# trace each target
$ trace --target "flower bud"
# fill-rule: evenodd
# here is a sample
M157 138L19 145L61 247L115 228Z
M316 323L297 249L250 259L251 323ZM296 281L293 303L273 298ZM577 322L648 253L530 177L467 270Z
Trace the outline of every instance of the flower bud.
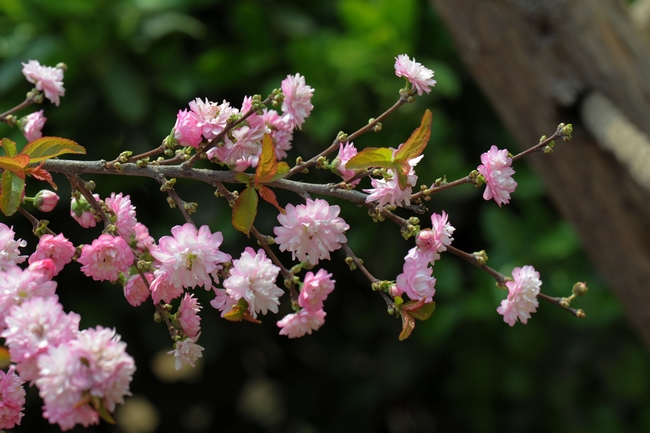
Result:
M578 282L574 284L572 291L573 294L577 296L582 296L586 294L588 290L588 289L587 285L583 282Z
M39 210L43 212L48 212L52 211L55 207L60 197L55 193L49 190L40 190L36 195L34 199L34 206Z

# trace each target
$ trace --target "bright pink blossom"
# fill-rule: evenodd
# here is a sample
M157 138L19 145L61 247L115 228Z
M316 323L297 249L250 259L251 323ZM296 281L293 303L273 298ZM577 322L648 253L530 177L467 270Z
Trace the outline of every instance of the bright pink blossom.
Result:
M336 169L340 175L344 180L352 178L356 174L355 171L347 169L346 165L349 160L358 153L352 141L344 143L340 143L339 152L337 156L334 161L338 161L338 166L337 164ZM350 183L354 188L360 182L360 178Z
M203 136L206 140L210 141L222 132L226 128L228 118L234 114L238 114L239 110L230 106L229 103L224 100L221 105L207 100L204 101L197 97L195 100L190 102L189 106L197 121L196 127L199 128Z
M174 344L175 350L167 352L169 354L173 354L175 359L175 370L180 370L186 363L194 367L197 359L202 357L202 352L204 348L196 343L200 337L200 333L192 338L189 337L177 342Z
M197 148L203 140L202 133L202 129L198 124L197 119L193 113L186 110L179 110L176 123L173 130L174 138L176 140L183 146L189 146Z
M258 312L265 314L269 311L278 312L279 298L284 292L275 284L280 268L274 265L267 257L263 249L256 252L248 246L241 255L240 259L235 259L228 278L224 280L223 284L228 295L235 300L243 299L247 301L250 315L256 318Z
M221 232L211 233L210 228L206 225L201 226L198 230L191 223L187 223L182 226L176 226L171 229L172 236L165 236L161 238L157 247L151 249L152 256L160 262L160 267L155 272L155 279L152 285L152 292L155 285L170 285L181 291L175 290L176 296L182 294L182 288L188 288L202 285L206 290L211 290L213 283L211 277L217 280L217 272L222 268L222 264L231 260L231 256L220 251L219 248L223 241L223 236ZM160 298L166 302L170 302L170 298L164 296ZM154 295L154 303L158 301Z
M261 144L264 134L271 132L263 122L257 126L242 126L230 132L224 139L224 146L211 148L206 153L209 159L216 158L233 169L241 172L245 170L249 167L257 167L262 150Z
M448 215L443 211L441 215L435 213L431 215L432 229L425 229L419 232L416 238L416 244L422 253L431 256L431 262L439 259L439 253L445 251L453 240L452 234L456 229L448 223Z
M181 301L177 314L177 319L186 335L193 338L200 332L200 323L201 319L198 313L201 309L201 307L197 299L187 292L185 294Z
M537 297L540 291L541 283L540 276L533 266L523 266L522 268L516 267L512 273L514 281L506 281L509 293L507 298L501 302L501 304L496 311L504 317L504 321L512 327L519 320L525 325L538 306L538 302Z
M91 210L92 206L88 202L84 196L80 196L77 198L73 196L71 202L71 210L70 214L82 227L86 228L95 227L97 221L95 215ZM92 194L95 200L99 201L100 199L98 194Z
M287 315L284 318L277 322L277 326L281 328L280 335L286 335L290 338L298 338L317 330L324 324L326 314L322 309L314 312L303 309L296 313Z
M115 223L119 235L128 243L130 243L132 236L135 236L135 226L137 223L135 207L132 204L129 195L111 193L110 197L106 198L105 201L106 206L115 214Z
M0 271L5 270L25 261L28 255L21 255L19 248L27 246L27 242L21 239L15 240L15 233L13 229L2 223L0 223Z
M25 398L24 380L17 375L14 367L11 365L7 372L0 370L0 429L11 429L20 424L21 420L24 415L22 412L24 410Z
M298 300L300 307L309 311L314 312L323 309L323 302L334 289L335 280L332 280L332 274L328 273L323 269L321 269L315 274L309 271L305 276Z
M313 95L314 89L305 83L305 78L299 74L292 76L290 75L282 81L281 88L284 95L284 100L281 108L283 112L283 120L294 129L296 128L301 129L302 125L311 112L313 108L311 101Z
M340 206L330 206L326 200L320 199L313 200L307 199L305 205L294 206L290 203L286 207L286 214L278 214L278 220L281 226L273 228L280 251L291 251L293 258L316 265L320 259L330 259L330 253L340 248L342 243L348 242L344 232L349 229L349 225L339 216Z
M517 186L517 182L511 176L516 172L511 168L512 160L508 155L507 149L499 150L494 144L489 151L482 154L481 159L482 164L477 169L481 175L485 178L486 186L483 197L486 200L494 199L499 206L503 204L508 204L510 199L510 194L514 192Z
M416 59L411 60L405 53L396 57L395 68L395 72L398 77L404 77L409 81L420 96L425 92L429 93L432 87L436 85L436 80L432 79L434 72L414 60Z
M42 137L42 129L47 119L43 114L43 110L39 110L41 111L34 112L26 116L19 120L18 124L21 131L29 143Z
M30 60L27 64L23 63L22 73L29 82L35 84L37 90L42 91L45 97L57 106L59 105L60 97L64 96L65 92L63 85L63 79L64 73L61 68L42 66L38 61Z
M95 280L101 280L116 281L120 272L126 272L133 263L134 257L132 250L123 238L119 236L112 236L108 234L102 234L89 245L83 245L81 255L77 261L83 265L81 269L84 274L91 277Z
M37 357L47 352L50 347L55 346L75 338L78 332L80 316L73 312L66 314L58 300L58 296L52 296L47 298L35 297L11 308L10 313L6 320L7 327L0 335L5 338L12 362L17 363L17 369L24 380L31 381L36 380L38 373Z
M51 259L55 266L55 270L54 275L57 275L63 268L67 264L71 262L75 252L75 247L70 241L61 234L54 236L50 234L45 234L40 238L35 252L29 257L28 262L31 264L43 259L47 258Z
M130 276L124 285L124 296L131 306L138 306L148 299L151 293L149 289L139 274L135 274ZM145 273L145 276L150 284L153 279L153 273Z
M396 279L396 289L397 293L406 293L411 300L422 300L427 303L431 302L436 291L435 288L436 279L432 275L433 269L429 266L430 260L430 256L421 252L416 246L410 250L405 258L405 262L403 266L403 273L399 274Z

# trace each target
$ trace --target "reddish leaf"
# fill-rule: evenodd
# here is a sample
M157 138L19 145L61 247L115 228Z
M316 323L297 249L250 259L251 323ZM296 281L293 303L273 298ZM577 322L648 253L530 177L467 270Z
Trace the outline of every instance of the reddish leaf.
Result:
M9 171L4 171L2 175L2 194L0 198L0 207L3 213L7 216L14 214L17 210L21 202L23 192L25 184L25 180L22 178Z
M271 204L277 208L282 214L286 214L286 212L278 203L274 191L269 188L263 185L259 185L257 188L260 196L267 202Z
M422 301L410 301L403 305L401 309L403 311L405 310L416 319L421 320L427 320L431 316L435 309L435 302L425 303Z
M262 143L262 153L260 156L255 175L255 185L259 185L263 183L268 182L274 177L277 171L278 165L273 142L269 134L265 134Z
M402 319L402 330L399 336L399 340L402 341L409 337L415 327L415 321L413 317L405 311L400 312Z
M54 190L58 189L57 185L54 183L52 178L51 173L41 168L43 164L41 164L37 167L30 167L26 168L25 173L39 180L48 182L52 186Z
M5 369L10 363L10 357L8 349L3 346L0 346L0 369Z
M403 143L395 153L394 159L397 161L406 161L418 157L423 152L427 145L431 134L432 112L427 109L422 119L420 127L416 128L407 141Z
M86 154L86 149L72 140L59 137L42 137L31 142L26 145L20 153L30 156L32 163L37 162L41 162L63 154L73 153L74 154Z
M10 171L23 179L25 178L25 174L24 169L30 162L30 158L25 155L18 154L18 155L12 157L6 156L0 156L0 168Z
M250 232L250 229L256 217L258 202L258 196L256 190L249 186L241 192L233 208L232 221L233 227L239 231L240 231L248 236Z

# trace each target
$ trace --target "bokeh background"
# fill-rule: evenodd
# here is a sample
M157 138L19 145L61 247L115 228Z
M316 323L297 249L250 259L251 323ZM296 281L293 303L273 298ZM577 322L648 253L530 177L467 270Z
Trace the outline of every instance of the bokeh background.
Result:
M400 321L387 314L384 302L359 272L349 272L340 252L322 266L334 274L338 286L326 302L327 322L317 333L294 341L279 335L275 322L291 310L285 301L279 315L264 316L262 325L226 322L209 304L211 296L201 289L196 292L204 307L200 344L206 348L197 368L176 376L169 368L171 344L164 326L153 323L151 306L129 307L120 287L84 278L73 263L58 277L58 292L66 309L82 314L82 327L115 326L139 366L131 386L133 396L117 414L119 423L72 431L121 432L477 432L583 432L650 431L649 359L646 349L631 330L619 302L587 259L571 226L558 215L537 178L522 160L515 165L518 188L510 205L501 208L480 198L482 191L467 185L435 196L429 204L430 212L446 211L456 229L454 245L467 251L487 250L491 266L508 275L514 267L532 263L542 276L544 293L567 297L574 282L587 280L590 292L574 304L588 314L582 321L544 302L527 325L508 326L495 311L504 295L490 277L447 253L435 266L437 310L428 322L418 322L411 339L399 343ZM3 0L0 4L0 96L4 110L21 102L30 87L20 72L22 63L34 58L45 64L67 63L66 94L58 108L45 102L45 134L71 138L87 148L87 160L112 159L125 149L141 152L158 145L174 125L176 113L197 97L239 105L247 94L268 94L287 74L301 73L315 90L313 114L295 138L290 163L299 155L308 158L330 144L339 130L353 132L393 104L404 81L394 76L394 56L406 53L435 71L436 88L386 120L380 133L359 137L356 147L400 145L418 125L425 108L435 113L431 140L417 174L425 185L444 175L451 180L468 174L491 145L515 149L511 139L462 66L444 26L425 0L330 0L318 2L259 0L222 1L200 0ZM350 226L349 244L377 278L394 280L412 243L403 240L391 222L373 223L364 210L336 200ZM95 181L102 198L116 190L130 194L140 221L148 224L154 237L168 235L171 226L184 223L179 212L169 209L156 183L147 179L84 176ZM184 200L200 204L194 221L225 233L223 250L237 257L245 246L255 244L230 227L230 208L205 185L180 180L176 189ZM52 230L65 232L76 244L94 240L102 229L81 230L68 215L69 186L64 177L55 177L62 200L50 216ZM20 432L59 431L41 418L41 400L32 387ZM273 207L263 205L256 224L263 233L271 233L276 221ZM36 242L25 219L3 217L29 244L30 253ZM26 141L17 131L0 124L0 133L22 145ZM328 182L333 175L314 171L305 179ZM47 185L32 182L27 192L31 195ZM297 198L280 192L282 205Z

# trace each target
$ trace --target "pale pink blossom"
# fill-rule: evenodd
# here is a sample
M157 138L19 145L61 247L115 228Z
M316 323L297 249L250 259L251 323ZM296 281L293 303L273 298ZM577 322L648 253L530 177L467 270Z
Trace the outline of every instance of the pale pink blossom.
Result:
M501 302L501 304L496 311L504 317L504 321L512 327L518 320L526 324L532 313L536 312L538 305L537 297L540 291L541 283L540 276L533 266L524 266L521 268L517 267L513 270L512 274L514 281L506 281L509 293L507 298Z
M91 277L95 280L101 280L116 281L120 272L126 272L129 266L133 265L134 257L133 252L125 240L119 236L112 236L108 234L101 234L98 238L93 241L91 245L83 245L81 253L78 262L82 264L81 271L86 275Z
M287 157L287 151L291 149L291 142L293 138L293 130L290 125L286 123L280 115L274 110L264 109L262 117L267 126L271 131L270 135L273 140L275 153L278 160L281 160Z
M28 64L22 63L23 67L22 72L25 77L30 83L34 83L37 90L42 91L45 97L57 106L59 105L60 97L64 96L65 92L63 85L63 79L64 73L61 68L43 66L37 61L33 60L29 60Z
M217 310L221 311L221 317L223 317L231 311L232 309L238 302L237 300L229 295L225 289L216 289L214 290L216 297L210 301L210 305Z
M175 362L175 370L180 370L186 363L194 367L197 359L202 357L202 352L204 348L196 343L200 337L200 333L193 338L189 337L177 342L174 344L175 350L167 352L169 354L174 354Z
M395 206L406 206L410 204L410 198L412 194L412 186L416 185L418 177L415 172L414 168L423 157L423 154L417 157L409 160L410 170L407 176L407 187L403 189L400 187L398 177L391 168L385 171L392 176L387 179L371 179L372 188L362 190L370 194L366 198L366 203L377 203L377 207L380 209L388 205ZM399 150L403 145L402 143L397 149L393 149L393 154Z
M118 233L126 242L130 244L133 236L135 236L135 226L137 223L135 207L132 204L129 195L117 194L113 192L110 196L104 200L107 207L114 213L115 217L114 225L116 225Z
M281 88L284 95L284 100L281 108L283 112L283 120L293 129L297 128L300 129L305 120L310 114L313 108L311 101L313 95L314 89L306 84L304 77L298 74L292 76L290 75L282 81Z
M342 243L348 242L344 232L349 229L349 225L339 216L340 206L330 206L326 200L320 199L313 200L307 199L305 205L296 205L288 204L285 209L287 214L278 214L279 227L274 227L274 232L281 251L291 251L293 258L316 265L320 259L330 259L330 253L340 248Z
M340 143L339 152L337 156L334 161L335 168L338 173L344 180L352 178L356 174L355 171L347 169L346 165L349 160L358 153L352 141L344 143ZM351 184L354 188L360 181L360 179L355 179Z
M95 227L97 222L94 212L91 212L92 206L88 202L84 196L80 195L79 198L73 196L71 202L71 210L70 214L82 227L86 228ZM95 200L99 201L100 199L98 194L92 194Z
M193 338L200 332L200 323L201 319L198 314L201 309L201 307L197 299L187 292L181 300L181 302L176 317L186 335Z
M34 253L29 257L28 262L31 264L47 258L51 259L55 266L55 270L54 275L57 275L63 269L65 265L71 262L75 252L75 247L71 242L61 234L54 236L50 234L45 234L41 237Z
M21 255L19 249L26 246L27 242L21 239L15 240L15 233L13 229L2 223L0 223L0 271L5 270L18 264L24 262L28 255Z
M38 373L37 357L47 352L50 347L55 346L75 338L78 332L80 316L73 312L66 314L58 300L58 296L52 296L47 298L35 297L27 300L20 305L16 305L12 307L6 321L7 328L0 334L5 340L10 353L11 361L17 363L17 369L24 380L31 381L36 380Z
M14 366L10 366L7 372L0 370L0 429L11 429L20 424L23 416L23 412L25 404L25 396L24 381L21 377L17 375Z
M157 247L151 249L152 256L160 262L159 269L155 271L155 279L152 285L152 292L154 289L153 285L167 284L181 289L180 293L176 292L178 297L182 292L182 288L188 288L202 285L206 290L211 290L213 283L211 277L217 280L217 272L222 269L222 264L231 260L231 256L220 251L219 248L223 241L223 236L221 232L211 233L210 228L206 225L201 226L198 230L191 223L187 223L182 226L175 226L171 230L173 236L165 236L161 238ZM165 303L171 300L164 295ZM153 302L158 302L155 296Z
M210 101L206 98L203 102L199 97L190 102L189 106L197 121L196 126L200 129L203 136L207 141L210 141L222 132L226 127L228 118L240 111L236 108L230 107L229 103L224 100L221 105Z
M135 233L135 249L138 253L149 252L153 248L155 244L155 240L150 235L148 229L144 224L137 222L134 227Z
M313 312L323 309L323 302L334 289L335 280L332 280L332 274L328 273L323 269L320 269L317 273L307 272L305 276L298 300L299 306L308 311Z
M19 120L19 128L29 143L42 137L42 129L47 119L43 114L43 110L39 110L41 111L34 112L26 116Z
M494 199L499 206L503 204L508 204L510 199L510 194L514 192L517 186L517 182L511 176L516 172L511 168L512 160L508 155L507 149L499 150L494 144L489 151L482 154L481 159L482 164L477 168L478 172L485 178L486 186L483 197L486 200Z
M185 110L179 110L176 123L173 130L174 138L176 140L183 146L189 146L197 148L203 139L202 134L202 128L198 126L198 120L192 112L188 112L185 108Z
M439 259L439 253L445 251L453 240L452 234L456 229L448 223L448 215L443 211L441 215L435 213L431 215L432 229L425 229L419 232L416 238L416 244L422 253L431 256L431 262Z
M395 72L398 77L405 77L421 97L424 92L429 93L432 87L436 85L436 80L432 79L434 71L425 67L414 59L412 61L405 53L395 58Z
M265 133L271 133L266 124L262 123L256 127L243 125L232 131L224 138L224 146L211 148L206 153L209 159L216 158L236 171L243 171L250 167L255 167L258 165L260 156L262 151L262 140Z
M124 295L129 304L133 306L138 306L148 299L151 293L140 274L130 275L124 285ZM145 274L146 278L150 284L153 279L153 273L150 272Z
M258 312L265 314L269 311L277 314L280 297L284 292L275 284L280 268L274 265L261 248L257 253L250 247L246 247L240 258L233 260L233 265L230 271L230 275L222 282L227 294L235 300L243 299L247 301L250 315L255 318Z
M180 297L184 292L184 288L182 284L174 278L175 273L174 270L164 269L156 269L154 273L154 278L150 285L150 289L153 302L157 304L161 302L169 303L174 299Z
M416 246L410 250L405 258L405 262L403 266L403 273L399 274L396 279L396 291L406 293L411 300L422 300L427 303L432 302L432 299L436 292L435 287L436 279L432 275L433 269L429 266L430 262L430 256L421 252Z
M317 330L324 324L326 313L321 309L313 312L303 309L296 313L287 315L284 318L277 322L277 326L281 328L279 334L288 336L288 338L298 338Z

